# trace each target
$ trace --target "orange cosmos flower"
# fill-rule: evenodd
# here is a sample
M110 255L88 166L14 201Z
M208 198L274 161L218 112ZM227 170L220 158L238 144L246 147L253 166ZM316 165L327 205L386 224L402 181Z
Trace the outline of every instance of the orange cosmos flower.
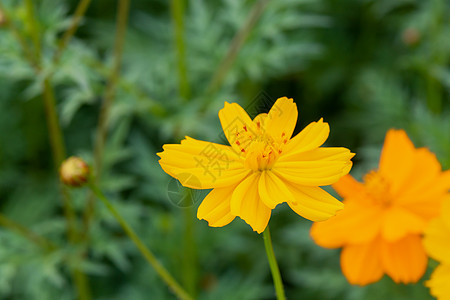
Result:
M426 251L431 257L437 260L441 263L435 270L431 276L430 280L426 284L431 290L431 294L441 300L450 299L450 284L449 286L450 278L450 198L449 196L443 205L440 217L431 221L426 231L425 230L424 244Z
M343 208L343 204L319 187L333 183L349 172L352 164L350 160L354 154L345 148L319 148L329 136L329 126L321 119L308 125L304 130L291 139L297 120L297 108L293 100L284 97L277 100L269 112L258 115L252 120L241 106L235 103L225 103L224 108L218 113L224 133L231 146L196 140L188 137L179 144L164 145L164 151L158 154L161 158L159 162L164 171L181 182L186 187L197 189L213 189L203 201L198 210L197 218L207 220L210 226L220 227L229 224L237 215L259 233L265 230L271 215L271 211L276 205L285 202L298 214L313 221L326 220Z
M332 186L344 199L345 209L338 213L336 217L325 222L312 224L311 236L318 245L328 248L343 248L341 255L341 268L348 281L353 284L364 285L378 281L386 273L396 282L410 283L418 281L424 273L427 265L427 256L422 245L421 236L429 220L438 215L443 200L448 193L450 185L450 171L442 172L440 164L433 153L424 148L416 149L403 130L391 130L387 133L382 152L378 170L368 173L364 178L364 183L360 183L348 174Z

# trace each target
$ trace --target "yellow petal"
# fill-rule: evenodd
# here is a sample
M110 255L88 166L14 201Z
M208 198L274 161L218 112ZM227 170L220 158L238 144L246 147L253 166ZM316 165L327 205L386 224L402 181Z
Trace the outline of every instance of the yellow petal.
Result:
M303 161L281 162L277 161L272 170L275 174L292 183L309 186L323 186L332 184L336 182L350 171L352 165L351 161Z
M230 203L232 194L236 186L230 186L232 187L220 188L216 188L211 191L205 198L202 202L198 209L197 214L197 218L201 220L203 219L206 220L211 227L221 227L226 225L230 223L235 217L235 216L230 213Z
M257 136L257 129L255 125L244 109L236 103L231 103L225 102L224 108L219 111L219 117L222 127L224 133L228 141L237 154L240 155L251 142L251 137Z
M251 226L253 230L259 233L264 231L269 221L271 213L271 209L266 206L259 197L258 190L258 184L260 177L260 172L255 172L240 183L232 194L231 205L231 213L236 216L238 216Z
M285 182L287 188L294 197L294 199L287 199L288 203L292 210L301 216L312 221L321 221L326 220L335 215L337 211L342 210L344 207L343 203L339 201L322 189L318 187L313 187L301 186Z
M319 147L325 142L328 137L330 129L328 123L324 123L322 118L317 122L312 122L286 144L283 150L283 152L287 154L293 153L297 153L309 151Z
M339 147L320 147L322 148L317 148L310 150L306 152L298 152L292 151L287 153L283 151L278 160L281 162L292 161L347 161L351 159L355 154L350 152L347 148Z
M282 97L277 100L272 107L268 114L266 121L266 131L271 137L277 141L281 141L286 140L286 142L290 139L295 128L297 120L298 114L297 107L293 100L286 97Z
M264 204L271 209L275 208L275 206L283 202L290 201L295 201L293 196L281 179L280 179L270 171L262 171L258 186L259 195Z
M349 283L362 286L379 281L383 275L383 271L379 256L379 251L378 238L368 243L356 245L348 245L343 248L341 255L341 265L342 271Z
M439 265L434 271L431 276L430 280L427 281L426 284L430 289L433 296L440 300L450 300L450 265Z
M394 241L404 237L409 234L419 234L423 232L427 223L423 219L416 215L400 207L393 206L386 210L384 216L382 228L382 237L388 241Z
M390 182L391 191L393 195L397 194L400 188L406 181L413 168L415 150L414 146L406 134L404 130L392 130L392 129L387 132L380 159L379 168L380 174Z
M168 144L163 147L164 151L158 154L161 158L159 162L164 171L181 182L184 186L197 189L205 189L219 187L223 187L235 184L243 179L250 172L243 167L243 163L231 148L231 147L203 141L200 141L187 137L179 144Z
M450 264L450 229L446 226L445 222L442 218L438 218L431 221L426 229L425 236L423 241L425 249L429 256L443 263Z
M383 212L381 208L377 206L369 205L370 202L359 199L346 199L344 202L345 206L343 210L339 211L335 217L323 222L314 223L311 229L311 236L318 245L328 248L335 248L340 247L348 243L353 244L357 244L366 243L374 239L379 233L381 229L381 217Z
M426 270L428 259L422 244L420 235L412 235L412 234L394 242L388 242L383 240L380 245L381 251L381 261L385 272L397 283L415 283L423 276Z
M365 191L364 186L363 184L357 181L350 175L345 175L338 181L334 184L332 186L341 197L345 198L359 195Z

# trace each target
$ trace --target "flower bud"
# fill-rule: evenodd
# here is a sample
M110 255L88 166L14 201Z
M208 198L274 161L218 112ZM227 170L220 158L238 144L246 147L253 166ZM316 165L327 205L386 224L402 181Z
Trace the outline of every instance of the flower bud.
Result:
M407 45L408 46L414 46L418 44L421 38L420 32L416 29L411 27L406 29L405 29L402 34L402 37L403 43Z
M0 27L6 23L6 17L2 11L1 9L0 11Z
M60 180L65 184L69 186L75 187L79 187L83 185L88 181L89 177L90 171L89 167L85 161L78 157L72 156L67 159L61 164L60 171Z

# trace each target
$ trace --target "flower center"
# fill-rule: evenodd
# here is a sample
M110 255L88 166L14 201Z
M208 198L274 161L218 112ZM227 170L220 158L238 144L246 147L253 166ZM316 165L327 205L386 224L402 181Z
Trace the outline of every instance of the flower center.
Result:
M389 183L385 178L375 171L372 171L364 176L364 181L367 193L371 199L380 204L384 206L389 206L392 201L392 199L390 191L390 187Z
M256 128L253 130L249 130L245 125L236 134L235 144L240 148L242 158L244 156L244 166L254 171L259 171L271 169L275 162L282 152L282 146L287 143L287 139L283 139L281 143L276 141L268 134L263 129L259 121L255 122Z

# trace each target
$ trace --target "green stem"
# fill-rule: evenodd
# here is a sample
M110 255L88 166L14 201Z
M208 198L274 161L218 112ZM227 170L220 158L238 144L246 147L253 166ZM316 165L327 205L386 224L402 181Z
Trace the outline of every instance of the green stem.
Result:
M184 0L171 0L171 6L172 20L174 28L175 38L176 52L178 64L177 63L178 69L179 93L184 100L188 99L190 95L190 88L188 80L187 72L185 51L184 34L184 22L183 18L184 12Z
M265 248L267 255L268 260L272 274L274 284L277 297L277 300L284 300L286 299L285 295L282 281L280 273L272 245L271 237L269 229L269 225L267 227L263 233L263 236Z
M53 58L53 63L56 64L59 60L62 53L71 39L75 33L78 27L80 22L86 11L91 1L92 0L80 0L75 11L71 24L62 37L59 42L58 47Z
M90 189L98 199L100 199L119 223L125 232L134 243L149 264L158 274L169 287L177 296L179 299L188 300L193 300L187 293L176 281L160 262L156 258L153 253L149 250L135 232L128 224L115 208L96 185L92 180L89 185Z
M244 25L237 33L234 37L226 54L213 76L211 81L207 89L207 94L213 93L220 85L233 64L241 48L244 44L252 30L261 16L269 0L259 0L252 8L250 13Z
M98 130L96 138L95 151L94 150L95 170L97 171L96 178L100 178L102 165L102 156L107 133L108 118L111 107L115 96L117 79L118 80L123 51L123 47L126 30L127 21L129 12L130 0L120 0L118 8L115 42L114 49L113 66L105 92L104 98L101 109L99 119Z
M119 75L122 59L123 49L130 4L130 0L120 0L118 6L116 30L113 58L113 67L109 77L102 103L97 130L94 148L94 164L96 172L97 173L94 180L98 180L101 176L103 161L103 153L107 135L108 119L111 107L115 96L116 88L120 74ZM87 200L87 204L83 214L84 224L84 238L88 238L90 224L95 210L95 203L93 195L89 193Z
M183 209L183 223L184 227L183 238L182 264L183 270L183 284L189 293L195 297L196 297L197 293L197 253L195 237L194 233L195 229L194 217L195 211L194 207L192 205L192 195L191 190L185 189L186 196L184 200L187 207Z

